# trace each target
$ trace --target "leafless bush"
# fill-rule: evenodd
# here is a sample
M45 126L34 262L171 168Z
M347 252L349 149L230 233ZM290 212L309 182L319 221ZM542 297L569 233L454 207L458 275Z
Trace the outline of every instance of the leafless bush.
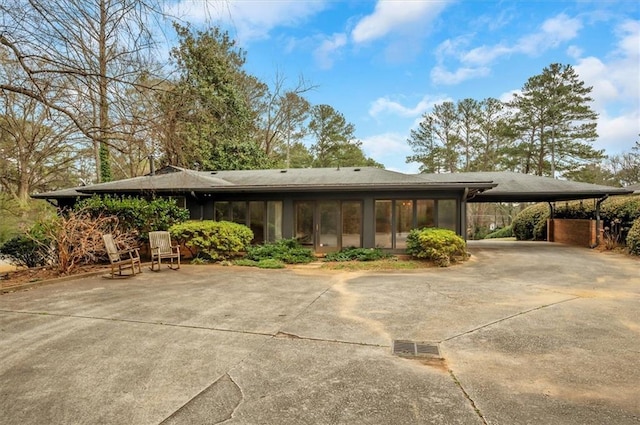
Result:
M69 274L77 267L83 265L94 264L106 258L106 252L102 236L105 232L113 234L117 245L135 246L136 241L134 236L126 233L121 233L117 230L118 218L114 216L105 216L91 217L88 213L81 211L69 211L64 214L42 225L43 240L50 241L51 262L57 269L60 274Z

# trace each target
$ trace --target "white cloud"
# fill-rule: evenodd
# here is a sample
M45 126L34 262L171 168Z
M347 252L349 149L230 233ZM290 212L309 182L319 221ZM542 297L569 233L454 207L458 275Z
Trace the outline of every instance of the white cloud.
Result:
M392 133L383 133L385 134L374 135L361 140L362 144L362 148L366 155L378 162L388 165L392 156L398 163L398 158L402 157L402 160L411 154L411 150L406 141L406 134Z
M572 18L564 14L560 14L543 22L538 32L522 36L513 44L502 42L492 45L484 45L464 51L470 40L469 36L461 37L451 40L446 40L437 47L436 52L438 63L431 71L431 78L434 83L451 85L460 83L469 79L487 76L491 73L488 66L501 57L516 54L523 54L531 56L537 56L552 48L558 47L561 43L569 41L577 37L583 23L578 18ZM461 62L459 68L451 72L445 64L448 58Z
M454 85L473 78L478 78L486 76L490 74L490 68L486 67L480 67L474 68L462 67L453 72L449 71L442 66L438 65L431 70L431 79L435 84Z
M612 155L630 151L631 148L638 139L638 134L640 134L640 111L636 110L625 114L614 116L609 116L605 113L601 114L598 121L598 131L599 137L593 146L598 149L605 149L607 154Z
M430 98L429 96L425 96L414 107L407 107L396 101L394 101L386 97L376 99L372 104L369 110L369 115L376 117L384 114L388 114L410 118L419 117L424 113L432 108L436 104L450 100L451 99L442 97L438 98Z
M408 26L414 28L417 23L424 27L442 11L447 5L447 1L441 1L435 2L431 1L393 0L379 0L373 13L365 17L358 22L352 32L351 36L355 43L363 43L375 40L383 37L393 32L407 32Z
M328 69L332 67L335 59L340 53L341 48L347 44L347 36L341 32L337 34L334 34L330 37L322 41L319 46L314 52L314 57L319 66L323 69Z
M296 26L315 14L325 9L328 3L324 0L308 0L304 1L292 0L281 0L276 2L255 0L229 1L220 2L219 0L181 0L166 7L167 12L174 16L197 25L220 21L233 28L237 34L237 38L242 44L254 39L266 38L272 29L279 26Z

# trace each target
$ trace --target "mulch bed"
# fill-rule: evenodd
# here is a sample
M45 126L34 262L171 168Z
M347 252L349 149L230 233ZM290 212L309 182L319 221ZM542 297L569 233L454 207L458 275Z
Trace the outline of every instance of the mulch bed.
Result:
M62 274L55 269L44 267L25 269L0 273L0 289L6 289L31 283L35 283L43 281L72 276L101 271L108 272L108 267L101 265L91 265L89 266L81 266L74 269L72 273Z

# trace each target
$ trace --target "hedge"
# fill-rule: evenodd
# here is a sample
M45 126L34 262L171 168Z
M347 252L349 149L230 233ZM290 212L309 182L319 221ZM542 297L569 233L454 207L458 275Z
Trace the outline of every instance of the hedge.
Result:
M626 241L626 245L630 253L636 255L640 255L640 217L634 221L634 222L627 235Z
M253 232L247 226L227 221L220 221L204 220L202 221L190 221L173 225L169 229L170 234L175 241L187 247L191 251L192 255L206 258L212 260L223 260L228 259L248 249L253 238Z
M444 267L448 266L453 262L468 258L465 241L454 232L448 229L434 228L425 228L421 229L414 229L410 231L407 237L407 253L417 258L432 260L438 265Z
M546 240L546 234L547 220L549 217L549 208L547 203L539 203L526 208L515 217L512 223L513 234L517 240Z

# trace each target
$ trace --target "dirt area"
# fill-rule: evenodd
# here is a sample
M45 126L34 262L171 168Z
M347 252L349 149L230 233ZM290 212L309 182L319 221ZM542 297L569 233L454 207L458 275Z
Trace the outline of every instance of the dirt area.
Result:
M55 269L44 267L40 268L22 269L15 270L15 267L7 266L3 266L0 270L0 289L4 289L9 288L27 283L32 283L74 275L83 274L103 270L108 272L108 267L101 265L91 265L76 268L72 273L66 274L61 274Z

